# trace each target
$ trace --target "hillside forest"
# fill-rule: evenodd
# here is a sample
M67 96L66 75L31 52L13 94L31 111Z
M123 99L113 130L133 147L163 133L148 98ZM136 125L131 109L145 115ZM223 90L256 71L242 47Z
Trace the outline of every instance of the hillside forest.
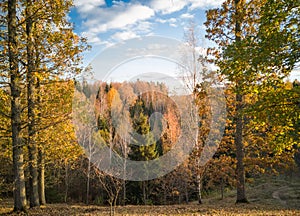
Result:
M183 42L191 49L190 53L182 53L184 63L190 66L184 71L180 71L184 83L190 90L189 94L174 94L166 83L139 79L126 82L101 81L92 83L81 77L87 71L82 65L84 52L91 48L86 39L77 35L68 19L68 14L74 3L70 0L9 0L0 2L0 200L13 200L13 211L20 212L54 203L84 203L88 205L110 206L113 213L115 206L138 205L166 205L194 203L205 205L205 199L213 194L224 200L228 192L234 191L235 203L250 203L248 193L262 178L295 178L299 180L300 168L300 81L290 79L291 72L299 71L300 43L299 27L300 19L300 1L284 0L225 0L221 7L206 11L206 38L216 45L207 50L207 55L198 55L195 50L199 43L195 24L188 26ZM127 168L123 160L124 171L115 175L100 169L99 164L103 158L123 158L133 161L155 161L170 152L177 148L176 158L182 161L169 172L156 178L138 181L128 180L121 175L134 175L135 170ZM221 100L225 105L226 114L216 121L213 114L212 100ZM74 108L80 108L76 116L88 124L82 125L74 123ZM224 131L211 130L214 122L224 122ZM212 91L224 91L224 98L211 98ZM205 148L211 155L205 163L200 162ZM196 137L189 136L184 140L180 139L190 130L196 130ZM184 116L196 115L197 128L192 128L192 120ZM96 149L109 148L109 155L98 154ZM206 146L210 136L223 137ZM182 152L187 146L194 146L187 156ZM217 70L208 70L210 64L217 66ZM299 196L292 200L299 206ZM98 73L102 68L91 68ZM148 174L157 172L154 167ZM91 159L97 157L97 162Z

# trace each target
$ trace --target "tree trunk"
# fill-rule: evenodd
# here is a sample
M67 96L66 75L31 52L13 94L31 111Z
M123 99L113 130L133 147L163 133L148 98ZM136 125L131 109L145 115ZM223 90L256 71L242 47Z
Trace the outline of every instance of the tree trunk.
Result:
M38 185L39 197L40 205L46 205L45 190L45 165L44 152L44 148L41 143L40 143L38 147ZM41 103L40 81L37 77L36 89L37 91L37 102L39 108ZM40 124L41 122L41 113L40 108L37 115L37 124ZM38 136L38 131L37 133L37 138Z
M113 210L113 203L111 201L110 206L110 216L113 216L114 215Z
M243 117L242 113L243 105L243 96L240 92L240 86L241 88L240 82L238 79L236 82L236 92L237 90L236 97L236 125L235 142L236 150L237 166L236 170L237 180L237 198L236 203L244 203L248 202L246 197L245 188L245 175L243 159L244 159L243 144L243 131L242 133L243 127ZM236 19L235 28L236 42L240 42L241 40L241 35L242 33L241 28L241 24L242 20L240 12L242 8L242 4L241 6L242 1L240 0L235 0L235 11Z
M39 180L38 178L39 197L40 205L44 205L46 204L45 191L45 171L44 154L43 148L44 147L40 146L38 154L39 154L38 165L39 163Z
M36 207L40 205L39 198L39 192L38 188L39 184L38 178L37 161L37 152L36 148L31 146L30 148L29 146L29 158L30 162L29 169L30 174L29 181L30 200L30 207Z
M237 165L236 169L237 181L237 198L236 203L243 203L248 202L246 197L245 188L245 173L243 160L244 158L243 146L242 137L243 121L241 113L242 109L242 95L237 93L236 98L236 104L237 102L236 109L236 116L237 114L236 121L236 128L235 141L236 151Z
M197 182L198 196L198 204L202 204L202 200L201 189L201 179L202 179L200 174L198 174L197 177Z
M185 184L185 200L187 204L189 201L188 187L188 183L186 181Z
M146 181L142 181L142 185L143 195L143 202L145 206L146 204Z
M90 159L89 157L88 164L87 179L87 183L86 188L87 186L86 199L86 203L88 206L89 202L89 196L90 182L90 176L91 164Z
M123 155L125 159L124 161L123 168L123 180L124 178L123 183L123 205L126 205L126 198L127 200L126 193L126 173L127 175L126 171L127 163L126 164L127 154L127 148L126 144L127 146L126 139L123 143L124 147L124 155Z
M65 165L65 189L64 202L67 203L68 191L69 186L68 171L68 163L66 160Z
M222 177L221 182L221 200L225 199L224 198L224 181Z
M11 99L11 118L12 136L13 158L14 180L14 211L25 211L27 202L26 199L26 191L25 184L24 167L23 146L21 137L20 133L21 129L21 79L18 67L18 48L16 40L17 35L17 30L16 5L16 0L7 1L8 11L8 33L9 61L10 77Z
M113 215L115 215L117 202L118 197L118 193L116 190L116 195L114 199L113 206Z
M36 118L34 108L35 110L35 89L34 74L35 70L33 40L32 33L32 29L33 25L31 13L31 6L32 8L31 0L27 0L26 11L26 21L27 49L27 91L28 113L28 133L29 167L30 176L29 179L30 203L30 207L35 207L40 205L39 201L38 184L38 165L37 167L38 154L35 137L36 138L35 126L35 122Z
M126 203L126 181L124 178L123 183L123 204L125 207Z

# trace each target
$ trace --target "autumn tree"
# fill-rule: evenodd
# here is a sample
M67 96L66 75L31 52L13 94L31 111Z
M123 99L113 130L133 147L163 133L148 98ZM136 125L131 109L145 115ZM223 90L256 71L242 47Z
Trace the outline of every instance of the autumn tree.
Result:
M54 9L52 1L44 2L45 7L43 10L36 4L31 3L28 1L26 5L26 25L28 42L27 45L27 77L28 83L27 87L28 103L28 118L30 119L28 127L28 133L29 139L32 135L32 143L29 143L30 150L29 153L32 157L31 163L36 163L39 161L43 161L42 145L36 146L34 139L34 135L44 127L47 121L44 116L36 113L42 113L43 108L40 102L41 98L37 94L42 85L48 85L54 82L65 82L60 78L64 73L65 79L74 78L79 71L78 63L80 62L80 54L85 48L84 42L76 35L72 32L72 28L66 19L66 15L71 5L71 1L65 1L58 4L57 3ZM57 122L61 121L61 114L65 119L69 118L68 114L65 115L58 111L52 120L52 122ZM42 182L40 182L40 194L43 194ZM45 201L43 196L40 196L43 205ZM39 151L39 157L37 162L37 148ZM41 168L40 170L39 176L43 176ZM30 11L34 11L35 14L30 15ZM43 177L38 179L43 182ZM43 36L46 40L40 40ZM48 20L48 17L52 17L53 19ZM54 25L59 28L54 29ZM61 58L57 58L57 56L61 56ZM40 122L36 122L38 118Z
M7 1L7 8L8 12L7 16L8 36L8 43L9 69L10 80L11 106L11 123L13 156L14 178L14 211L22 211L26 209L26 203L27 205L26 196L25 186L24 165L24 143L22 142L21 133L21 88L22 74L19 68L19 52L18 54L19 45L17 35L17 0Z
M267 1L257 1L229 0L224 2L221 8L210 10L207 13L207 37L215 42L218 47L211 50L211 53L214 57L215 63L219 66L221 75L232 84L232 88L236 95L235 140L237 163L237 202L247 202L245 191L244 148L243 135L243 129L245 126L245 111L250 107L245 100L245 95L250 94L259 94L270 91L273 93L276 86L280 86L284 77L289 74L295 65L299 53L297 48L299 31L296 24L299 17L299 11L295 2L266 0ZM275 46L270 44L274 42Z
M38 154L37 133L44 128L37 119L42 119L43 107L40 106L38 93L40 86L59 80L64 76L64 78L71 78L80 71L78 65L81 59L80 54L86 47L83 40L73 33L73 29L66 19L66 16L72 4L72 1L50 1L34 2L30 0L25 1L9 1L1 3L1 22L2 26L7 27L7 32L1 27L1 37L5 40L1 40L1 53L8 53L8 58L5 60L5 55L1 55L4 61L10 64L10 68L1 73L1 77L10 88L9 92L11 96L11 113L9 117L11 120L12 133L15 177L15 210L23 210L26 205L24 177L24 167L23 148L26 143L28 147L30 178L30 206L32 207L40 205L39 197L43 204L45 203L43 187L40 187L40 193L38 193L38 185L38 179L43 179L43 173L38 174L38 163L42 161L43 153ZM21 130L26 128L26 132Z
M195 176L196 187L198 192L198 204L202 203L201 193L202 187L202 180L205 169L205 163L203 164L201 160L201 156L209 130L210 126L209 110L211 101L209 99L208 94L209 88L211 88L213 84L217 82L217 78L213 72L209 70L209 66L204 53L205 49L200 47L201 43L197 27L194 22L191 22L186 31L184 37L184 41L185 45L182 49L182 55L181 64L185 66L179 70L183 79L185 86L189 93L191 93L193 100L192 102L195 107L194 110L186 110L193 115L198 117L197 121L199 121L198 130L195 137L190 137L189 140L195 146L190 158L190 163L194 165L190 166ZM191 125L192 122L186 122L185 124ZM196 111L197 113L191 113Z
M207 19L206 23L207 31L207 37L217 43L218 48L214 50L213 54L216 59L216 62L220 69L221 74L225 75L226 79L233 83L232 89L233 87L236 94L236 98L235 102L236 106L235 129L236 127L235 136L235 141L237 161L237 167L236 171L237 179L237 203L242 202L247 202L245 190L245 179L243 143L243 114L242 116L244 90L247 76L244 75L247 66L247 62L240 60L238 51L244 37L250 34L251 27L249 27L253 22L246 21L246 15L250 16L250 13L246 14L246 10L250 8L244 0L228 0L223 3L221 8L211 10L207 11ZM229 51L230 45L236 48ZM245 27L249 24L248 28Z

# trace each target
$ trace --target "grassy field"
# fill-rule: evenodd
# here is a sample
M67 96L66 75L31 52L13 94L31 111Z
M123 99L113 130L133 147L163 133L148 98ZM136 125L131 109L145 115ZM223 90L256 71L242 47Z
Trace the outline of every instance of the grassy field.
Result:
M215 205L209 204L198 205L196 204L179 205L157 206L128 206L122 207L120 206L116 207L116 215L177 215L300 215L300 209L290 209L286 207L280 206L270 205L266 205L255 203L246 204L238 205L226 203L217 203L216 201ZM40 209L30 209L27 214L21 214L24 215L92 215L109 215L110 211L108 207L78 205L56 204L50 204ZM0 211L2 215L17 215L16 213L12 214L11 213L12 208L7 207L5 208L2 207Z
M235 191L227 191L223 200L220 200L219 195L217 193L203 200L205 202L201 205L193 203L179 205L153 206L116 206L116 215L187 215L294 215L300 215L300 183L299 179L292 181L279 180L267 181L260 181L260 184L248 188L248 196L250 203L235 205ZM23 215L104 215L109 215L110 211L109 207L79 204L49 204L39 209L30 209L27 214L23 213ZM0 215L17 215L16 213L12 214L12 200L2 200L0 203Z

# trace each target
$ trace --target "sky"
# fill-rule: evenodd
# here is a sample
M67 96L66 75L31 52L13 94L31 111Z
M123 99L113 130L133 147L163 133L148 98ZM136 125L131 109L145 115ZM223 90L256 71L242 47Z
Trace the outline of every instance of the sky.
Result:
M203 35L204 31L203 23L205 19L205 10L214 7L220 6L223 0L125 0L121 1L99 0L74 0L75 7L70 14L71 20L75 25L75 29L80 35L88 38L90 43L94 45L110 45L125 40L148 35L158 35L176 38L181 41L183 37L183 32L190 20L194 20L200 27Z
M183 40L183 32L191 20L195 21L201 30L200 37L204 37L204 28L203 23L205 20L205 10L210 8L219 6L223 0L125 0L121 1L95 0L74 0L75 7L69 15L75 26L75 31L82 36L87 37L89 41L94 47L94 49L99 49L129 39L151 35L157 35L175 38L179 40Z
M84 66L91 63L96 71L102 70L103 65L99 66L97 62L104 61L106 69L103 73L109 73L113 74L108 79L115 81L123 81L127 78L143 73L148 73L157 72L161 73L174 70L176 63L172 60L160 59L154 58L149 60L149 56L144 56L146 61L132 59L129 61L121 58L113 65L108 62L123 52L130 52L132 58L135 54L130 49L130 44L139 43L145 43L149 46L149 41L140 42L141 38L158 36L180 41L184 41L184 33L192 22L196 23L199 42L199 46L204 47L211 45L209 41L205 39L205 28L203 23L205 22L205 10L217 7L221 5L224 0L117 0L113 1L109 0L74 0L75 7L71 11L69 15L71 21L74 25L76 34L87 38L90 45L92 45L92 49L84 54ZM101 56L101 54L112 47L123 46L125 42L127 49L116 48L110 58ZM147 51L147 54L157 54L153 49ZM131 75L126 73L130 71ZM140 55L136 52L136 56ZM120 68L124 69L121 72ZM116 69L117 71L111 71Z

